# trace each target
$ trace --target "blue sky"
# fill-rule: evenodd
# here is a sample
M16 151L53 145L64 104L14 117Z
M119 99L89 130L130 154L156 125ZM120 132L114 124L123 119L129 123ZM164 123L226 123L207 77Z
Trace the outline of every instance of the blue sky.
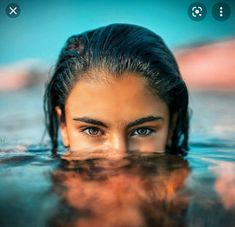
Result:
M227 21L221 22L215 20L212 16L211 11L212 7L217 1L201 1L206 5L208 12L207 16L203 21L197 22L191 20L188 16L187 10L189 6L193 1L187 0L148 0L137 1L121 0L117 1L107 0L102 1L80 0L58 0L12 1L21 6L21 15L13 19L8 17L5 13L5 9L8 4L12 2L3 0L0 4L0 65L7 64L27 59L39 59L50 64L54 63L60 50L69 36L112 23L132 23L144 26L154 31L163 38L170 48L174 48L196 42L221 39L229 37L235 37L235 1L226 1L230 4L232 11L232 15Z

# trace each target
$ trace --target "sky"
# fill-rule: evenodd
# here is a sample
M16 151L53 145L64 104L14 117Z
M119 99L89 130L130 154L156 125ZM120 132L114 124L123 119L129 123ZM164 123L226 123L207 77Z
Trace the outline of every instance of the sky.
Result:
M1 0L0 3L0 66L17 62L29 59L38 59L48 64L52 64L55 62L60 50L69 36L112 23L126 23L137 24L148 28L160 35L171 49L178 48L190 44L200 42L218 40L226 38L235 37L235 0L231 0L225 1L231 6L231 15L229 19L225 21L218 21L214 19L211 12L213 5L220 1L210 0L201 0L207 8L207 15L204 20L197 22L192 20L188 15L188 8L193 1L189 0L121 0L117 1L109 0L46 0L36 0L32 1L20 0L13 1ZM17 3L21 9L21 14L16 18L9 18L5 12L7 5L12 2Z

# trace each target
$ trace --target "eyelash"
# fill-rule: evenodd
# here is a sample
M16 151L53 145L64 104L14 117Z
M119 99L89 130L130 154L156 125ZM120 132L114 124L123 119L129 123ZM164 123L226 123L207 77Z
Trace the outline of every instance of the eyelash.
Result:
M103 131L96 127L87 127L82 129L81 128L81 132L88 136L98 137L97 136L99 135L92 135L89 133L85 132L87 129L88 131L92 129L93 130L95 130L100 132Z
M141 135L139 134L140 137L145 137L151 135L154 131L155 133L155 130L151 128L147 127L141 127L136 129L129 135L133 136L137 136L133 134L139 130L146 130L144 131L148 130L147 136L145 133L145 135ZM86 135L89 136L96 137L101 135L93 135L90 133L85 132L87 129L88 131L92 129L93 130L99 131L98 132L98 133L103 131L101 130L97 127L87 127L85 128L84 128L80 131L82 132Z
M137 132L139 130L146 130L144 131L148 130L147 136L145 133L145 135L141 135L139 133L139 136L144 137L145 137L150 135L154 132L156 131L148 127L141 127L136 129L130 134L133 135L133 133Z

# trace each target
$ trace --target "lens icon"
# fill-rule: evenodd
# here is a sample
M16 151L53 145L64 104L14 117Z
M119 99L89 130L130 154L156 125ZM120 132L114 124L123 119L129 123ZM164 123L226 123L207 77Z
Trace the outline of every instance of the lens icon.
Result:
M203 20L206 16L207 12L207 10L205 6L205 5L200 2L195 2L191 4L188 9L188 14L191 19L195 21L199 21Z
M215 19L219 21L224 21L228 19L230 17L231 13L231 9L229 5L227 3L223 2L219 2L215 4L212 9L212 14Z

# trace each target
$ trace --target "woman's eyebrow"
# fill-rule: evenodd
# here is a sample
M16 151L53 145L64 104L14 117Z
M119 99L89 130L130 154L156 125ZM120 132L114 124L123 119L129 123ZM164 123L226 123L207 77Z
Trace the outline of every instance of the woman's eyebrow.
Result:
M130 122L127 126L128 128L141 124L152 121L156 121L163 120L163 117L159 116L148 116L146 117L141 118L134 120L136 121ZM86 117L80 117L76 118L72 118L74 119L72 120L79 121L92 124L105 127L106 128L108 128L108 126L104 123L101 121L94 119Z
M163 120L163 117L159 116L148 116L146 117L140 118L135 120L135 121L129 123L127 127L129 128L137 125L152 121L156 121Z
M101 121L93 119L86 117L80 117L76 118L72 118L74 119L72 120L79 121L87 123L90 123L96 125L102 126L106 128L108 128L108 126L104 123Z

